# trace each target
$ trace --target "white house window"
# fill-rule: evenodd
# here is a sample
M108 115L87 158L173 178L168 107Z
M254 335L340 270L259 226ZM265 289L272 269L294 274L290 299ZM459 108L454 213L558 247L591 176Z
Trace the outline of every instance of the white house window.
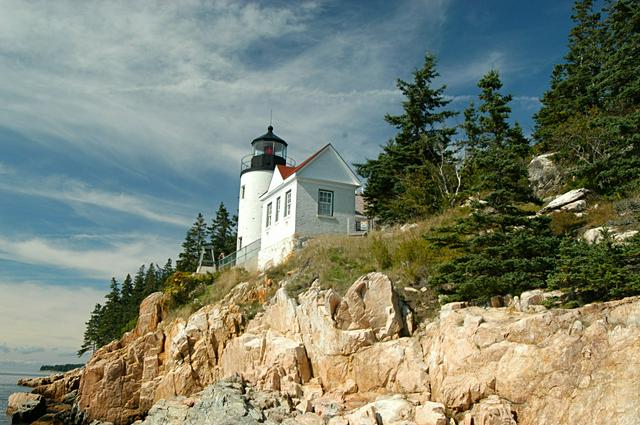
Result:
M334 192L320 189L318 193L318 215L323 216L333 216L334 202Z
M291 212L291 190L288 190L285 194L284 216L285 217L289 216Z
M241 196L240 194L241 199L244 199L245 195L245 185L242 185L241 188Z
M239 251L242 247L242 237L239 237L238 240L238 249Z
M275 222L277 222L279 220L281 201L281 197L277 197L276 202L275 218Z
M271 225L272 211L272 203L268 203L266 213L266 227L268 227Z

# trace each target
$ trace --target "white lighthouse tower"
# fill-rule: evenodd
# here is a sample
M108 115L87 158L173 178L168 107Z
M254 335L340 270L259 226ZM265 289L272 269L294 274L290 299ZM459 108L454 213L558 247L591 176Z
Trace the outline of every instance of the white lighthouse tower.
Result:
M260 239L262 226L261 220L262 214L262 204L259 199L268 189L276 165L287 165L287 143L273 133L273 127L269 125L267 133L253 140L251 144L253 153L242 159L241 164L240 189L238 212L237 241L237 251Z

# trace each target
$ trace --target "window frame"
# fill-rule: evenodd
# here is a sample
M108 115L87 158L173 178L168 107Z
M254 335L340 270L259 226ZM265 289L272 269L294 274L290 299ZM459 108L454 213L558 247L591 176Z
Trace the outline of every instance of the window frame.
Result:
M276 199L275 218L275 220L273 221L278 222L279 220L280 211L281 205L281 196L278 196Z
M270 227L272 222L271 220L272 218L272 211L273 207L272 202L270 202L267 204L266 213L266 228Z
M241 188L241 192L240 199L244 199L245 197L245 185L242 185Z
M334 217L334 210L335 196L334 191L323 189L318 189L317 208L317 215L321 217ZM321 205L329 206L329 214L325 214L321 209ZM330 201L323 200L321 199L322 195L330 195Z
M284 209L283 217L288 217L291 213L292 193L291 189L289 189L289 190L285 192L285 196Z

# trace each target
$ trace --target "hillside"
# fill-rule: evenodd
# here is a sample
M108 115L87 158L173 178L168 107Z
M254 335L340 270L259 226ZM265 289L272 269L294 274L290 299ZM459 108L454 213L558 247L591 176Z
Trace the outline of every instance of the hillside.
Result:
M166 295L154 293L143 302L136 330L97 351L84 369L78 390L75 420L101 419L123 425L150 412L144 424L188 423L387 424L447 424L451 418L458 423L505 424L633 423L639 414L634 382L640 380L640 370L633 366L640 338L640 300L636 298L592 304L576 309L546 309L542 304L551 295L538 291L522 294L501 308L471 307L458 302L442 306L433 318L416 323L412 313L384 273L367 273L341 294L332 289L322 289L319 280L293 298L286 288L296 277L296 271L276 283L265 276L236 285L220 302L202 307L187 318L169 318ZM276 292L264 302L264 310L249 319L243 306L264 300L264 294Z

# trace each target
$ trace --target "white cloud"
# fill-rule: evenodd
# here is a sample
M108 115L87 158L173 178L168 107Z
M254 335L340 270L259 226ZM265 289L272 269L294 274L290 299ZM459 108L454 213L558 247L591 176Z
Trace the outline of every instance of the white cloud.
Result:
M164 262L167 258L174 257L176 248L173 241L168 241L159 237L153 237L141 235L132 235L119 239L105 238L101 240L108 243L99 248L88 248L86 243L79 242L73 238L66 240L40 238L12 239L0 236L0 259L18 262L30 265L49 266L60 269L72 270L79 275L92 278L108 279L113 276L119 277L135 271L142 264L153 262Z
M192 220L184 216L170 212L178 207L174 204L147 196L110 192L95 188L83 182L65 177L59 176L43 177L36 179L21 174L19 178L0 181L0 190L13 193L42 197L70 204L86 204L103 209L107 209L137 216L154 221L183 227L188 226Z
M69 287L49 285L37 282L14 282L0 281L0 361L39 360L43 362L65 361L74 362L78 361L68 354L77 351L81 343L84 330L84 325L95 303L103 301L104 291L88 287Z
M381 121L394 95L389 58L416 28L431 27L434 41L445 16L449 0L407 2L385 19L362 26L352 21L344 22L333 31L316 22L325 5L311 2L272 6L230 1L200 2L117 1L98 3L56 2L38 1L29 3L7 0L0 2L0 114L0 123L50 145L54 136L61 149L73 149L94 160L108 161L116 167L134 166L144 174L165 166L195 178L212 168L236 175L239 158L248 151L248 142L262 131L273 108L276 128L290 134L293 152L303 157L339 134L348 133L350 149L356 152L376 149L385 140L372 140L369 121ZM270 49L283 40L299 49Z

